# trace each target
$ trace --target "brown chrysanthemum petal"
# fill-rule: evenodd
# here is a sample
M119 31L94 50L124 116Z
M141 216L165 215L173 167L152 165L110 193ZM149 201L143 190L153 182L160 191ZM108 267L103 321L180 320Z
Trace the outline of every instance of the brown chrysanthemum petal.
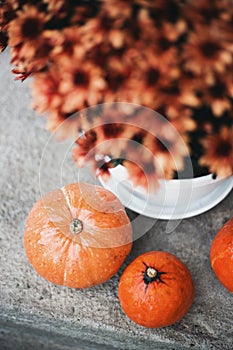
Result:
M17 12L17 18L13 19L9 24L8 30L9 38L9 45L13 47L26 42L30 41L34 42L39 39L43 29L44 24L48 21L48 13L39 11L36 6L28 5L24 5L22 9Z
M59 78L58 91L64 98L62 109L63 113L69 113L75 110L79 110L84 108L88 105L95 105L101 102L103 94L106 84L104 77L103 70L93 62L80 60L79 57L74 56L70 56L65 53L63 55L61 54L57 59L55 63L55 67L57 67L57 71L59 74Z
M226 75L223 79L218 76L216 76L213 83L206 87L206 93L203 97L203 102L207 105L209 105L212 110L213 114L218 117L220 117L224 112L228 110L231 111L233 107L232 101L233 95L233 78L229 71L229 75Z
M67 16L68 12L69 14L70 5L68 1L62 0L43 0L43 2L47 4L47 12L48 10L51 14L53 16L56 18L62 19Z
M182 141L181 136L177 135L177 139L169 139L165 133L159 137L155 137L148 132L144 139L143 145L153 153L154 157L154 163L156 167L157 176L160 178L171 179L173 176L175 171L183 170L184 164L184 157L189 154L189 150L184 141Z
M133 10L130 1L120 0L110 0L112 1L107 0L103 0L103 13L104 15L112 20L116 20L119 25L121 24L127 19L131 18L132 10Z
M18 4L16 4L15 5L13 1L9 1L3 1L0 5L0 31L6 30L7 28L8 23L12 21L16 16L16 9L18 8ZM17 1L15 2L17 3Z
M194 90L184 88L184 86L179 86L179 81L174 81L173 83L164 87L160 87L156 92L154 103L155 107L153 108L158 111L172 121L178 118L189 118L190 112L187 113L188 109L187 107L191 107L198 106L200 102ZM190 124L191 129L195 126Z
M59 112L59 110L50 110L47 116L46 129L51 132L55 132L56 131L58 127L60 127L65 120L66 120L65 115ZM59 129L60 133L58 134L56 138L59 140L67 139L69 136L69 131L67 127L67 125L64 131L64 129Z
M204 139L202 141L205 153L200 160L200 164L208 167L210 171L220 177L225 177L230 176L233 172L233 127L227 128L226 126L221 129L219 133L216 133L208 136Z
M22 82L29 77L31 73L23 72L25 71L20 71L19 69L15 68L11 70L13 71L12 72L17 75L15 79L16 80L21 80Z
M204 0L206 1L200 0L193 1L188 1L184 4L183 9L184 14L187 19L192 25L196 23L205 24L209 25L213 21L220 19L223 20L227 20L229 17L229 11L231 11L232 4L231 0Z
M49 65L50 61L49 57L52 49L52 45L46 37L45 39L42 35L37 43L33 42L26 42L15 47L11 47L11 63L17 67L16 70L23 71L29 75L30 74L38 72L45 69Z
M187 70L191 70L195 74L206 76L205 80L208 82L208 78L210 73L218 72L223 73L227 66L232 65L233 59L232 49L231 44L225 41L221 40L222 39L217 29L218 28L196 25L195 32L190 33L187 42L184 46L183 55L185 63L184 64Z
M81 36L79 28L75 26L70 26L72 27L65 28L62 30L44 30L43 33L43 37L49 42L52 47L51 51L50 52L50 57L52 60L56 60L56 58L60 55L64 55L64 53L71 56L74 55L78 58L83 58L86 52L84 48L81 44Z
M82 135L76 140L76 144L77 146L73 149L72 154L73 158L77 165L81 167L86 164L86 162L91 160L93 158L94 154L94 149L96 145L97 137L96 131L92 129L86 132Z
M113 166L111 162L107 162L99 160L94 162L93 163L93 169L96 175L96 177L101 176L102 178L105 182L108 181L109 177L110 177L110 173L109 169L113 168Z
M15 65L18 70L28 75L28 74L39 71L47 65L51 48L51 46L47 39L43 37L43 27L49 19L49 15L45 12L40 11L36 6L30 5L24 5L24 7L16 12L17 17L10 21L7 28L8 29L9 43L11 47L11 57L12 55L11 63Z
M146 162L142 164L139 164L129 160L125 160L123 163L127 170L129 178L132 182L135 187L139 186L140 187L144 187L149 193L153 193L154 192L158 189L159 185L158 179L156 175L156 171L155 166L152 159L151 162Z
M42 114L48 110L57 110L61 108L62 102L62 96L59 94L58 89L59 82L60 80L55 67L50 67L49 71L38 73L36 74L33 81L31 86L32 88L32 94L33 100L32 107L38 111L38 113Z

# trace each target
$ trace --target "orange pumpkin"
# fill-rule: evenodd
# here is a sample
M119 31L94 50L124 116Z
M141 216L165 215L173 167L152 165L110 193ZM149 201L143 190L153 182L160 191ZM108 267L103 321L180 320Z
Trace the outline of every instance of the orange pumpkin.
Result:
M170 325L180 320L186 313L192 304L194 297L194 286L190 273L184 264L176 257L170 253L158 251L152 251L138 256L124 271L120 279L118 293L121 306L128 317L135 322L145 327L152 328L162 327Z
M75 288L85 288L105 282L116 273L131 250L132 242L132 228L123 206L114 194L104 188L84 183L74 183L48 193L39 200L33 207L27 219L24 240L25 251L30 263L42 277L53 283Z
M219 230L212 242L210 252L210 259L212 267L217 277L222 284L226 288L233 293L233 217L227 221L225 225Z

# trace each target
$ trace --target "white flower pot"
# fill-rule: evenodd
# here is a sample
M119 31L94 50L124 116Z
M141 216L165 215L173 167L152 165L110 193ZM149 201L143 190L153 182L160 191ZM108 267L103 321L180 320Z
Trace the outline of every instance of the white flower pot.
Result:
M129 180L127 171L124 166L118 165L118 166L110 170L111 175L108 181L105 183L101 176L99 178L100 183L106 188L116 194L126 208L127 207L136 212L149 217L160 219L181 219L191 217L202 213L212 208L225 198L232 189L233 187L233 176L223 179L213 179L211 175L203 176L198 178L175 180L160 180L160 186L155 194L147 194L144 188L140 187L135 188Z

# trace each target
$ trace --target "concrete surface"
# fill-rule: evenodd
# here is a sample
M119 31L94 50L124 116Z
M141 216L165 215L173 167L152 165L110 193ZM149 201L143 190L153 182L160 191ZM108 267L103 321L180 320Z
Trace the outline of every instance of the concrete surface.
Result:
M10 70L9 59L9 51L5 51L0 57L0 243L0 349L84 349L126 349L130 350L171 349L233 349L233 296L222 287L212 272L209 261L209 250L211 241L218 229L233 213L233 192L219 205L207 213L183 221L169 234L165 233L167 222L162 220L154 222L149 232L135 242L132 252L118 273L109 281L102 285L86 290L75 290L50 284L38 276L29 265L24 253L23 238L26 217L34 202L40 197L39 173L40 161L42 165L40 173L41 191L46 191L59 185L80 179L86 181L94 182L88 171L77 172L68 151L64 162L60 163L68 146L63 144L63 148L52 141L48 141L50 136L44 128L44 120L36 115L28 106L30 101L28 83L15 82ZM196 290L194 304L186 316L179 322L169 327L158 329L146 329L135 324L128 319L121 310L117 296L117 287L120 276L125 266L139 254L153 249L166 250L177 255L189 268L193 277ZM130 217L134 218L134 213L129 212Z

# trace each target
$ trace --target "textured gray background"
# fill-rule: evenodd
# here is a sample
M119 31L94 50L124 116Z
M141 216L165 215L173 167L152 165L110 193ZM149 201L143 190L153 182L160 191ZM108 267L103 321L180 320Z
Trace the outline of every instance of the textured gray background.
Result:
M53 285L39 277L29 265L24 253L23 238L26 217L34 202L40 197L39 172L41 163L40 179L42 192L79 179L89 182L94 182L87 169L79 173L71 159L71 152L67 151L70 144L63 143L59 144L49 139L50 135L44 128L45 121L42 117L38 117L29 107L30 100L28 83L15 82L10 70L9 59L9 51L5 51L0 58L0 230L0 349L30 349L34 348L49 349L180 349L231 349L233 340L233 302L232 295L222 287L212 272L209 261L209 250L212 238L221 226L233 213L233 192L220 204L209 212L190 219L183 220L171 234L165 233L167 225L165 220L157 220L148 233L134 243L133 249L126 262L115 276L105 284L86 290L76 290ZM117 287L120 275L126 265L140 253L154 249L166 250L177 255L190 268L195 284L195 301L187 315L179 322L169 327L158 329L146 329L135 324L128 319L121 310L117 297ZM134 213L129 212L130 217L134 218ZM145 225L152 222L145 219Z

